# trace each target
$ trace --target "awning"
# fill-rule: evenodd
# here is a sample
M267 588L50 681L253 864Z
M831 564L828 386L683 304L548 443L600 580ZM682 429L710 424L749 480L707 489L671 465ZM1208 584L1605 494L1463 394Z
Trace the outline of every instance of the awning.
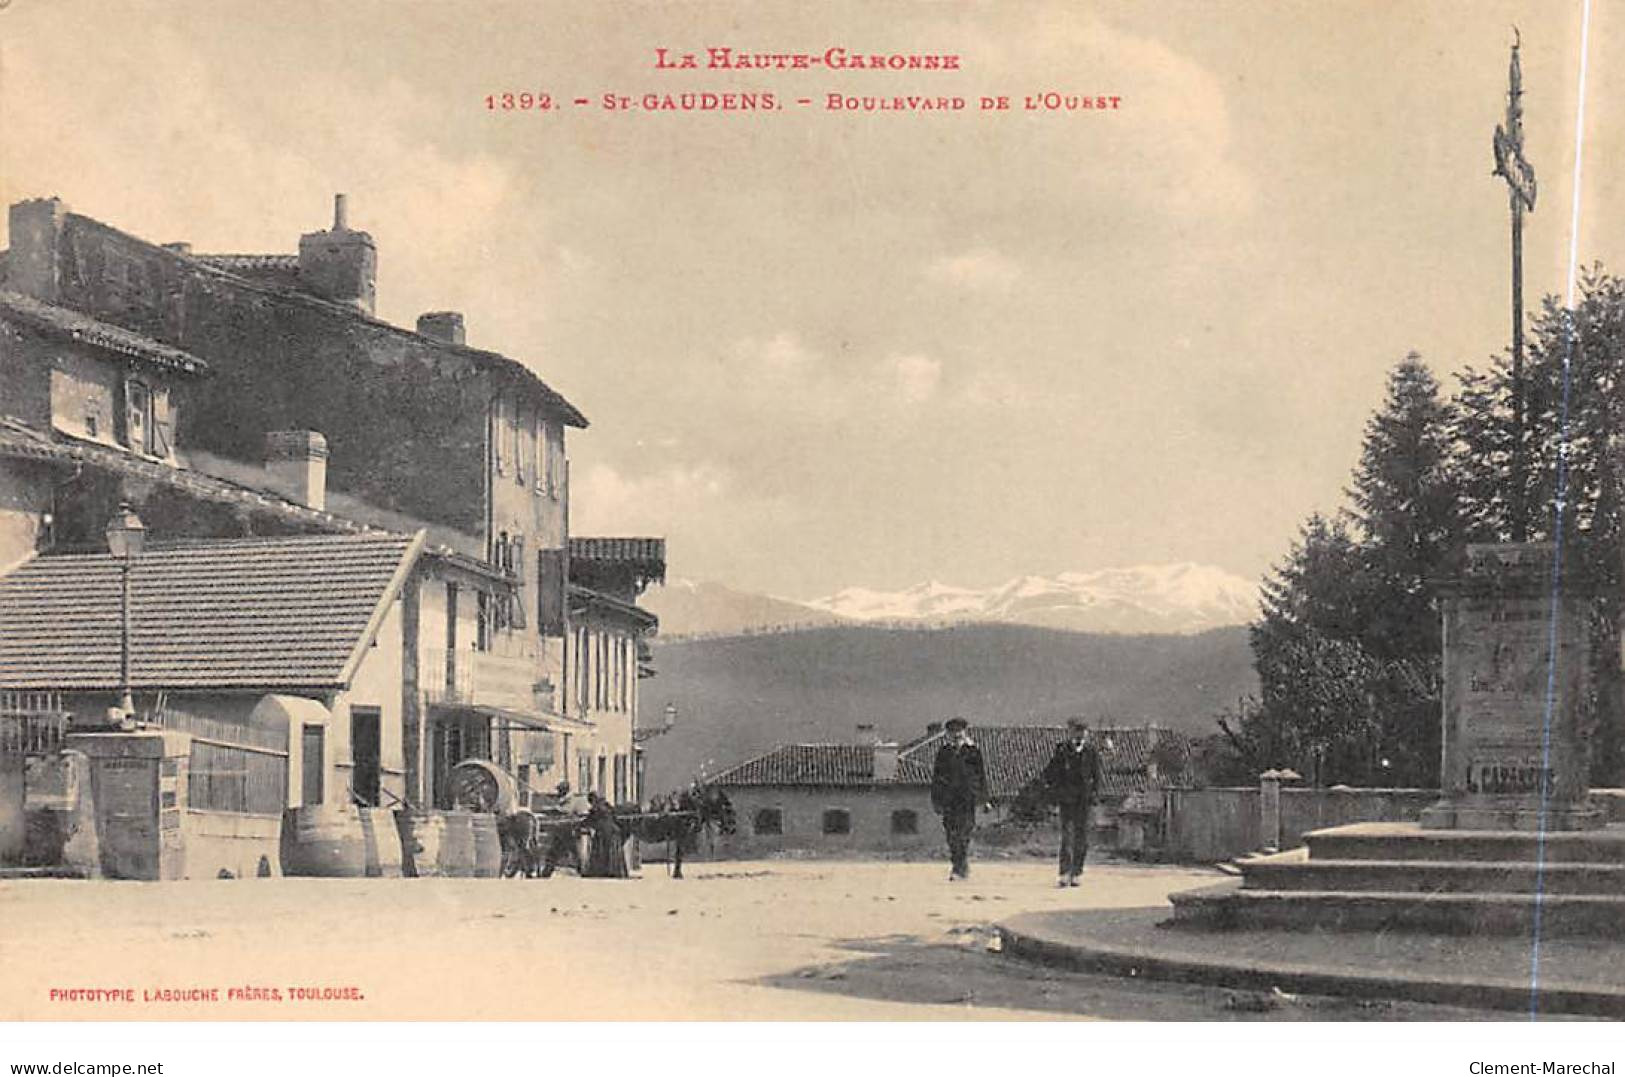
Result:
M518 711L490 705L462 703L432 702L428 704L429 712L450 715L487 718L522 728L543 731L571 732L595 729L595 723L572 717L550 713Z

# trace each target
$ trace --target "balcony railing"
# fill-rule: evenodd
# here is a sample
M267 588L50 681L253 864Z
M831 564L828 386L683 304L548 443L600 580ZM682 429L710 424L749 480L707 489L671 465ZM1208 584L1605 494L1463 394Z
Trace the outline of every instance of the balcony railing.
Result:
M428 702L493 707L525 713L551 713L554 705L552 683L543 676L534 658L508 656L469 650L426 650L422 667L422 682Z

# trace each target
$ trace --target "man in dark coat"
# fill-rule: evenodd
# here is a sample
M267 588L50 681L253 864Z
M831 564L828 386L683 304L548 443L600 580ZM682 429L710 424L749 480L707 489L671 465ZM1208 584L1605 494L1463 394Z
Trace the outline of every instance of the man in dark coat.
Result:
M950 881L968 878L968 852L978 807L987 804L987 788L985 766L981 751L970 739L966 720L955 716L946 723L947 740L935 757L931 790L932 807L941 816L952 863Z
M1060 817L1059 887L1076 887L1085 862L1090 808L1102 783L1101 761L1097 750L1090 742L1088 725L1082 718L1068 720L1067 739L1057 746L1043 773L1043 783L1050 798L1058 805Z

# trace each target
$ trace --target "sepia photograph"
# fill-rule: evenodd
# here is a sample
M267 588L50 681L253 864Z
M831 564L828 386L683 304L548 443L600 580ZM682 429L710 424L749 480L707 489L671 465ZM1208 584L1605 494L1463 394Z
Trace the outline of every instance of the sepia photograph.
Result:
M540 1022L596 1059L592 1022L925 1023L1211 1023L1232 1028L1337 1026L1451 1023L1448 1072L1511 1073L1613 1074L1619 1053L1582 1026L1625 1018L1625 12L1610 0L1098 1L0 0L0 1015L49 1052L0 1054L12 1073L166 1073L132 1051L72 1050L72 1023L223 1023ZM1519 1023L1583 1029L1518 1051L1465 1029Z

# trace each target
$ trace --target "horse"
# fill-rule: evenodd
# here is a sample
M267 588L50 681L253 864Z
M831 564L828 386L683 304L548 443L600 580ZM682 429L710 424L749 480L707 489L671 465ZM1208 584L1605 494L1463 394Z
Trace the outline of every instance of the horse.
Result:
M643 841L668 844L671 850L672 878L681 880L684 855L696 851L698 835L703 831L709 832L713 826L724 836L736 833L736 820L731 801L719 788L696 784L685 791L655 798L651 803L651 812L621 817L623 827Z
M526 878L535 878L539 874L545 849L545 836L536 813L527 809L521 809L510 814L498 816L498 830L502 851L501 877L506 878L522 875Z

